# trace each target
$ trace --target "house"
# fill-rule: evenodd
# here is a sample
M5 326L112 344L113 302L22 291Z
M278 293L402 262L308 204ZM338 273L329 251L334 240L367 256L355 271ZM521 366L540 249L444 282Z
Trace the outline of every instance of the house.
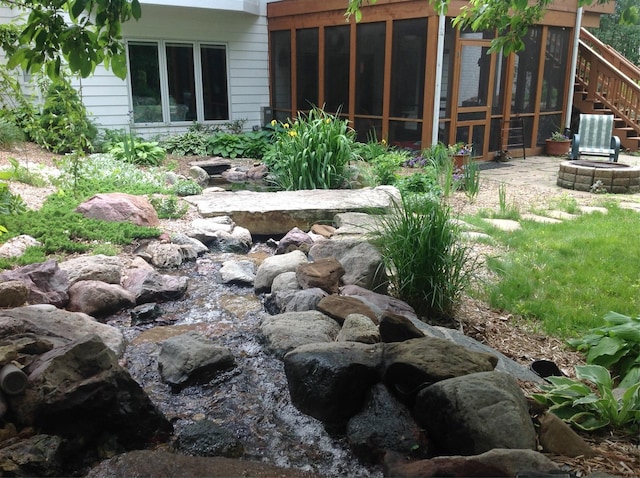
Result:
M78 83L86 106L100 127L119 128L131 126L137 133L149 136L181 132L194 122L214 125L244 119L246 129L263 124L273 118L285 121L317 104L350 120L360 140L385 138L389 143L419 149L437 140L446 143L462 142L473 144L474 157L491 160L495 152L515 144L526 153L539 153L552 131L564 129L573 83L571 68L578 8L577 0L555 0L541 23L527 32L524 51L508 56L487 53L494 32L457 31L449 22L467 2L452 0L443 29L439 29L439 18L427 0L378 0L375 5L364 6L361 23L345 22L346 0L184 0L142 0L142 19L122 25L127 48L129 74L124 82L99 66L95 75ZM583 8L581 26L598 26L600 14L613 12L614 3ZM439 36L442 40L442 56L437 55Z

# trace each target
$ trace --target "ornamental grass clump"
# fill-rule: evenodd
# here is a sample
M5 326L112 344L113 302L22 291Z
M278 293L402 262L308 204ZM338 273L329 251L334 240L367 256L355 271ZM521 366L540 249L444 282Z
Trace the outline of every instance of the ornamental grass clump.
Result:
M436 319L450 319L462 294L469 283L475 268L475 263L470 254L470 248L461 243L458 229L451 217L449 206L429 195L419 194L404 194L400 203L395 204L391 213L382 217L378 227L372 234L372 242L377 247L390 274L390 281L392 293L412 306L423 320Z
M301 115L293 122L279 124L274 121L271 125L275 128L274 137L275 141L272 151L264 158L271 171L271 181L278 187L285 190L321 189L335 189L343 186L348 179L349 163L357 158L355 151L355 131L348 126L348 121L329 114L318 108L314 108L306 115Z

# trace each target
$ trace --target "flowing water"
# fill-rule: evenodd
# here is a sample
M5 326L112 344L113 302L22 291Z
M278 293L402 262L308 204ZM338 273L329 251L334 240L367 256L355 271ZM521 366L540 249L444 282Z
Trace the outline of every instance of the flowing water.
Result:
M245 448L245 458L315 472L326 477L382 477L380 469L363 466L352 454L343 438L335 438L326 433L321 422L299 412L291 403L282 361L265 351L259 329L259 322L263 307L253 288L221 284L219 270L224 260L259 259L267 253L258 246L254 252L244 256L210 253L172 273L189 276L189 289L184 299L160 304L163 313L153 325L131 326L129 316L124 313L114 317L108 323L122 328L129 343L122 362L175 427L175 435L179 434L182 427L197 420L207 419L216 423L234 434ZM230 349L236 361L236 368L221 375L206 385L186 387L176 394L162 381L156 364L161 342L167 338L195 329L216 344Z

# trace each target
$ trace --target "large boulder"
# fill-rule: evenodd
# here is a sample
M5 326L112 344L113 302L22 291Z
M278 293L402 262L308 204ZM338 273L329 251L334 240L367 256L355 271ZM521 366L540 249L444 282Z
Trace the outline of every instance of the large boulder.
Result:
M79 281L86 280L100 281L111 284L120 284L121 278L121 271L124 266L124 260L117 256L108 256L99 254L97 255L84 255L65 260L59 264L59 267L67 273L70 285L72 285Z
M122 282L123 287L133 293L136 300L136 304L158 301L175 300L183 296L187 289L188 285L188 278L181 276L165 275L158 273L155 269L140 258L136 258L132 262L129 269L126 270Z
M420 389L435 382L476 372L492 371L497 363L497 357L483 352L475 352L447 340L427 336L401 342L385 344L384 351L384 381L388 388L410 403Z
M343 432L348 420L361 410L371 387L379 381L378 369L382 355L382 349L376 345L367 345L355 342L331 342L329 343L313 343L301 346L286 354L284 358L284 366L292 402L302 412L322 421L329 430Z
M329 257L334 257L344 267L345 273L342 279L343 284L356 285L377 292L386 293L387 281L384 265L380 254L374 246L367 242L361 241L341 240L339 241L319 241L312 246L309 252L309 260L314 261Z
M328 296L327 292L319 288L310 288L312 289L294 290L284 290L277 292L273 292L265 297L264 307L267 312L273 315L282 313L293 312L300 312L316 310L321 300Z
M416 399L414 410L414 415L419 424L425 427L429 435L432 451L437 455L475 455L497 448L522 449L536 450L536 434L529 412L529 407L523 393L515 379L503 373L491 371L471 374L440 381L421 390Z
M261 331L266 339L268 348L280 358L288 352L302 345L320 342L334 342L341 328L336 321L318 311L308 311L306 312L293 312L274 315L268 315L263 318L260 325Z
M75 211L86 217L105 221L122 222L129 222L140 226L155 227L160 224L157 213L146 197L116 192L114 193L107 193L97 194L79 205Z
M301 251L297 250L286 254L276 255L266 258L260 265L256 273L256 277L254 283L255 292L258 294L268 292L270 292L273 280L279 275L286 272L295 272L300 264L304 264L308 262L307 256Z
M335 341L350 341L368 344L378 343L381 341L379 329L370 318L362 314L352 313L347 316Z
M178 267L184 262L197 259L198 253L191 244L179 244L156 241L152 241L146 248L144 252L148 256L149 260L155 267L162 268L171 268Z
M0 282L9 281L22 281L29 290L28 299L28 303L33 304L50 304L59 307L65 306L68 301L68 294L69 282L67 272L59 268L57 261L50 260L45 262L27 265L13 270L3 272L0 276Z
M318 310L335 319L338 323L343 324L347 316L351 314L359 314L368 317L373 323L378 324L378 318L375 312L362 301L361 301L356 298L339 295L329 295L321 300L318 304Z
M135 296L118 284L111 284L99 281L91 280L83 280L75 283L69 288L69 302L67 306L68 311L82 312L97 318L101 318L109 315L123 308L131 307L135 305Z
M207 383L220 373L235 367L235 361L228 348L215 345L195 331L172 337L163 342L158 358L158 367L163 380L177 390L189 385Z
M47 434L62 436L76 445L72 453L79 455L88 450L100 445L107 435L124 449L128 450L146 447L156 439L166 439L173 427L151 401L139 385L119 363L116 354L98 337L94 335L84 337L40 355L36 360L24 369L28 376L28 386L23 394L9 397L11 416L20 425L33 427Z
M238 261L224 261L220 270L220 276L223 283L228 284L236 284L240 285L253 286L256 274L255 272L256 268L254 262L250 260L242 260Z

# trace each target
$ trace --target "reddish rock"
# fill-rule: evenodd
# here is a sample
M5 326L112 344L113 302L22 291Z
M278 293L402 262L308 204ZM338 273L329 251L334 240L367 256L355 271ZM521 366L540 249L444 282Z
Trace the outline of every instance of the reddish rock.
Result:
M130 222L137 225L143 226L154 227L159 225L159 221L157 213L149 201L144 197L121 193L108 193L106 194L97 194L77 207L75 211L87 217L100 220L118 222Z
M345 273L345 271L341 264L333 257L320 259L311 263L301 264L296 271L296 278L303 289L313 288L317 287L331 294L337 293L340 285L340 280Z

